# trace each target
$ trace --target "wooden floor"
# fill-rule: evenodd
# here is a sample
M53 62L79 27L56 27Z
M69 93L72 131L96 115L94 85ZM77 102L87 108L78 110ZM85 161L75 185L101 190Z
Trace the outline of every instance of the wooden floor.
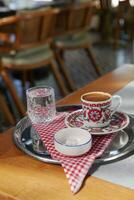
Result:
M121 42L118 47L119 48L114 49L113 43L109 42L105 43L101 41L100 40L99 36L95 33L91 33L91 40L93 48L94 49L92 49L96 57L98 65L101 69L102 70L102 74L104 74L111 71L116 68L121 66L126 63L134 63L134 57L132 49L132 42L125 41L121 41ZM86 54L86 53L81 50L78 51L66 52L64 56L65 58L65 64L69 71L70 75L74 81L77 89L98 78L98 77L95 72ZM42 68L38 73L36 71L36 85L44 84L45 85L49 85L55 88L56 99L57 100L63 97L62 96L59 90L54 78L49 71ZM14 75L14 82L16 86L18 92L21 97L22 95L21 84L16 75ZM0 128L2 131L5 127L2 124L2 115L0 112L0 119L1 117L0 124L1 124ZM10 99L9 95L8 97L8 102L9 100L11 105L12 103ZM3 90L5 93L4 87L3 85Z

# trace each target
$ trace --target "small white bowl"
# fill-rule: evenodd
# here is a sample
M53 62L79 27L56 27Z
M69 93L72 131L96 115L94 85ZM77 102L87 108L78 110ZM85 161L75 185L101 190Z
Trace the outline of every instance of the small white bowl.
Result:
M92 145L92 138L90 133L86 130L78 128L66 128L62 129L56 133L55 133L54 137L54 141L55 149L61 153L68 156L79 156L83 154L84 154L89 151Z

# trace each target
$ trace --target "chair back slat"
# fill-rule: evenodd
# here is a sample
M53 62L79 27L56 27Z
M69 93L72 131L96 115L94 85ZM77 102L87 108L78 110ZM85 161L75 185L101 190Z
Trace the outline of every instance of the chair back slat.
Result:
M92 15L93 17L93 9L91 7L87 9L86 12L85 25L87 27L89 27L91 23Z
M53 9L46 9L48 10L35 11L27 12L20 14L20 20L18 23L18 36L20 45L22 48L35 46L41 44L42 44L51 40L51 31L52 25L50 24L54 21L53 20L55 14L55 10Z
M60 8L55 16L53 23L53 28L51 32L51 33L53 36L57 35L61 35L68 31L68 26L69 10L67 9L61 8L61 10Z
M71 8L70 7L70 11L69 26L70 24L69 29L72 30L78 29L81 28L79 29L84 28L82 29L89 27L92 15L92 7L91 3L82 3L80 4L75 6Z
M84 21L85 17L85 10L78 9L76 10L72 10L70 14L70 16L69 23L70 21L69 25L69 29L72 29L70 30L78 28L83 26ZM78 17L79 15L79 19Z
M45 41L46 39L51 37L52 36L51 33L53 27L53 23L55 14L55 12L52 13L52 12L48 14L47 15L47 16L44 15L42 19L41 27L40 40L41 41Z
M39 35L40 36L41 29L40 31L41 27L41 17L33 17L35 18L31 18L27 19L27 18L23 20L20 20L19 25L19 29L21 30L20 33L19 38L20 36L20 43L23 44L36 43L36 42L38 43L40 39Z
M64 8L60 8L55 20L55 25L54 34L57 35L67 34L72 31L73 32L75 32L83 30L89 28L90 23L93 12L92 13L93 8L92 4L89 1L88 3L86 2L87 3L73 4L70 6Z
M16 20L11 24L9 24L11 28L7 34L5 31L1 33L0 38L3 39L3 42L2 49L5 45L6 52L13 50L19 50L27 48L35 47L39 45L42 45L52 40L52 33L51 29L55 28L54 27L53 25L56 12L57 12L56 9L50 9L39 10L31 11L25 11L21 12L14 17L18 20ZM8 16L6 19L6 24L8 27ZM11 36L13 36L13 41L10 40L11 39ZM8 38L9 36L9 40L5 42L4 40L7 40ZM1 32L1 26L0 28L0 34ZM5 27L5 22L4 25ZM1 47L0 50L1 52ZM13 30L12 28L13 26Z

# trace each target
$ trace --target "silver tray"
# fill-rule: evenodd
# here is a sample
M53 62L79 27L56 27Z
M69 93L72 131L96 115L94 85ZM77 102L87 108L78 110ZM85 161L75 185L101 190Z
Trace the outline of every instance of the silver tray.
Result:
M134 118L130 117L130 122L128 126L123 130L118 132L111 144L106 150L101 157L95 160L95 164L105 164L117 161L125 158L133 154L134 152ZM45 148L41 143L38 143L38 148L40 148L36 151L33 147L33 139L31 138L31 134L33 134L33 129L30 121L28 117L26 116L20 120L16 126L14 131L13 134L13 139L16 145L23 151L27 154L37 159L46 163L56 164L60 164L59 161L52 159L51 157ZM66 105L68 106L57 107L57 111L60 112L66 111L69 112L79 109L81 109L81 105Z

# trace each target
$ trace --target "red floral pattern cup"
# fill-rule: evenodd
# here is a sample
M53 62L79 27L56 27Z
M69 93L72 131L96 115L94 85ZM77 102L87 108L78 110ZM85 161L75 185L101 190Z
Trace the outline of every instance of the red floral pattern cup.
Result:
M103 127L108 126L108 125L110 121L111 117L120 105L121 103L121 97L117 95L112 96L111 94L103 92L89 92L91 93L86 93L81 96L82 107L83 111L83 119L85 123L86 126L93 127Z

